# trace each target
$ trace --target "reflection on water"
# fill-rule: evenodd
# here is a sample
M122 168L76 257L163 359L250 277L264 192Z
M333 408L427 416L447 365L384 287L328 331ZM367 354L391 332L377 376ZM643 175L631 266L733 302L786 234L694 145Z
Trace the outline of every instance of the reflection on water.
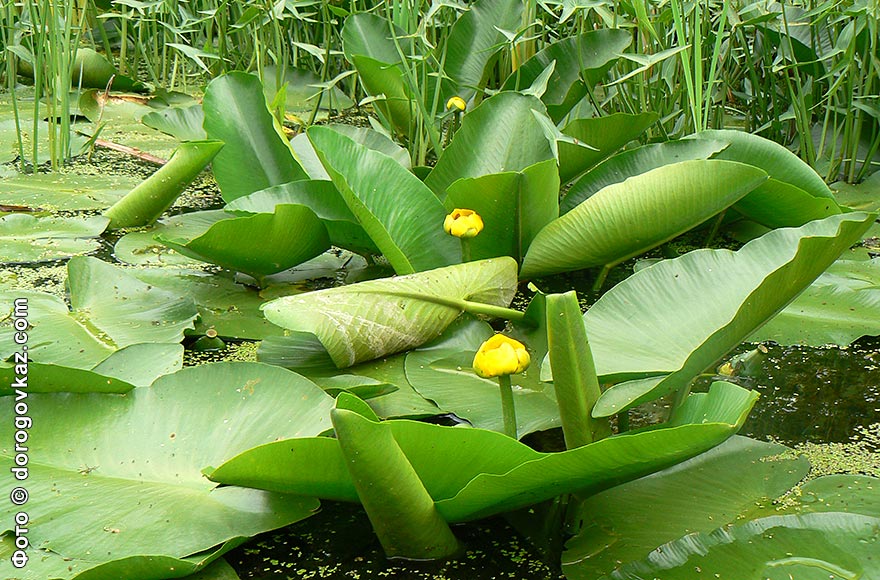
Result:
M806 347L787 347L771 344L765 345L767 353L759 352L736 371L734 379L738 384L759 390L761 397L742 430L742 434L763 439L770 435L788 444L806 441L817 442L842 442L850 440L856 428L880 422L880 338L864 338L848 347L828 347L819 349ZM755 345L740 350L744 353Z

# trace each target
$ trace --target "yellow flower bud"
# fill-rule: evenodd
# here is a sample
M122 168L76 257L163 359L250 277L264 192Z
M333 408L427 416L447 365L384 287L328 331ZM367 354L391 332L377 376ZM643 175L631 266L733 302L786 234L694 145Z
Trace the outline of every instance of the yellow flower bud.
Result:
M447 215L444 221L444 230L449 234L459 238L473 238L481 232L484 226L482 219L476 212L466 209L454 209L453 212Z
M521 373L529 367L530 359L528 352L523 344L502 334L496 334L482 344L475 356L473 363L473 368L478 375L485 378L491 378L506 375Z
M462 112L464 112L467 106L465 100L458 96L453 96L447 101L446 105L446 109L449 110L455 108Z

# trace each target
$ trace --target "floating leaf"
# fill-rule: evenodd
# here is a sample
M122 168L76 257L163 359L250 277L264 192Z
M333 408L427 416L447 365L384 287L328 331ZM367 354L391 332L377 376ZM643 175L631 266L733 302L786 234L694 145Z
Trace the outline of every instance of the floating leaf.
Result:
M37 217L26 214L15 213L0 217L0 263L29 263L59 260L94 251L100 246L100 241L95 240L104 230L109 222L107 218L96 216L79 218Z
M52 173L48 174L39 173L35 174L17 174L3 178L0 182L0 204L18 204L53 211L87 210L104 209L112 205L138 184L142 180L124 175L84 175Z
M838 260L808 288L781 312L748 339L753 342L772 340L782 345L803 344L817 347L828 344L847 345L862 336L880 334L880 257L868 261Z
M302 115L310 115L312 110L318 105L318 94L323 93L320 102L320 110L325 112L323 116L316 119L325 119L329 110L343 110L352 108L355 104L346 94L336 87L329 89L323 89L318 86L322 83L321 77L310 70L299 68L289 67L282 75L275 65L269 65L262 68L263 90L267 102L271 102L282 85L287 84L286 93L285 109L295 114Z
M39 429L30 430L29 451L41 460L28 466L30 543L69 559L91 562L87 566L127 559L140 578L158 578L170 558L184 558L222 544L229 550L242 538L284 526L311 515L318 507L317 501L235 487L218 487L204 478L201 471L251 448L281 438L314 436L328 428L333 400L311 382L289 371L256 363L220 363L185 369L157 380L150 388L137 388L124 395L86 394L30 394L30 415ZM13 407L7 404L3 410L3 436L12 437ZM28 571L37 575L43 562L31 551ZM14 465L11 448L0 454L5 471ZM19 507L7 505L2 516L10 523Z
M735 436L718 447L677 466L613 488L586 499L578 507L578 518L584 525L577 536L568 542L563 558L563 568L568 579L589 580L624 577L642 578L658 576L656 572L649 575L639 562L667 551L667 543L693 532L709 532L748 517L798 483L807 473L809 465L805 458L789 459L773 458L787 450L783 446Z
M0 312L11 313L14 299L27 298L28 322L34 327L28 333L30 337L29 355L34 361L90 369L119 349L129 345L148 342L161 343L177 343L182 340L184 330L192 327L197 312L190 298L178 297L144 283L118 268L94 258L76 256L67 264L71 306L70 312L64 301L52 295L29 291L0 292ZM14 350L11 322L7 317L0 328L0 359L6 360Z

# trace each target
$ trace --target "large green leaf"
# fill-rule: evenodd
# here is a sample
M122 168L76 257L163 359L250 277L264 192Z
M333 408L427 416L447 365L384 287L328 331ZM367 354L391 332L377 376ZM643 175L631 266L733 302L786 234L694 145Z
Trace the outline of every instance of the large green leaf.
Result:
M150 388L135 389L124 395L88 394L31 394L27 400L35 428L29 431L28 445L33 462L28 465L30 544L68 558L97 564L126 558L141 559L140 575L125 575L128 579L156 578L165 558L182 558L235 540L287 525L310 515L317 507L317 501L236 487L218 487L204 478L201 472L251 448L274 440L313 436L329 427L329 414L333 401L313 383L289 371L256 363L222 363L189 368L157 380ZM12 405L3 408L3 435L11 439L14 426ZM7 504L2 511L7 532L19 507ZM14 464L12 449L0 453L5 472ZM32 550L28 571L37 574L42 562ZM159 556L151 575L148 561Z
M531 242L542 228L558 217L559 176L555 160L549 159L526 168L521 171L486 175L475 178L464 178L456 181L448 188L445 203L447 209L464 208L476 211L482 218L484 229L478 236L470 240L471 259L480 259L508 255L521 262Z
M526 278L601 265L613 265L644 252L696 226L734 203L767 179L766 173L749 165L733 162L710 160L692 160L661 167L603 189L543 229L533 241L523 263L522 277Z
M562 453L540 453L500 433L477 429L442 426L405 420L387 421L399 446L434 500L442 516L449 522L464 521L512 510L563 494L579 490L592 493L664 468L708 450L731 436L742 422L757 395L729 383L716 383L708 395L695 400L697 408L716 411L704 415L700 423L623 434ZM337 441L326 437L270 443L241 454L207 475L219 482L356 502L357 497ZM734 406L719 401L738 401Z
M592 148L564 142L558 143L560 175L561 183L567 183L608 157L632 140L637 138L658 119L655 113L643 113L636 115L617 113L608 116L585 119L577 119L567 125L561 132Z
M509 257L457 265L400 277L371 281L273 300L262 307L268 320L286 329L314 334L319 340L339 368L416 347L438 336L467 306L466 301L505 307L512 298L516 288L516 263Z
M443 74L454 83L441 96L441 102L445 103L449 97L456 95L468 101L482 85L487 65L501 49L505 40L503 32L516 30L522 23L523 2L517 0L479 0L468 5L465 12L458 17L450 30L444 46L439 46L435 51L435 58L443 64Z
M557 399L566 448L573 449L611 435L611 426L607 420L592 418L591 411L601 392L591 350L582 320L581 312L576 293L572 291L562 294L551 294L547 296L546 317L547 322L548 358L556 370L553 384Z
M203 127L204 115L201 104L196 103L187 107L170 107L157 111L150 112L141 117L141 122L150 127L172 136L180 141L201 140L207 139L207 135Z
M329 124L328 126L366 147L383 153L393 158L405 168L411 171L411 159L408 151L396 143L384 134L371 128L340 124ZM306 133L301 133L293 138L290 142L302 166L313 180L332 180L325 170L311 144Z
M770 228L800 226L810 221L842 213L842 209L834 200L826 197L815 197L794 185L771 178L734 205L734 209L753 221Z
M281 134L268 110L260 81L255 76L241 72L233 72L214 79L206 89L203 104L205 130L209 139L218 139L226 144L214 160L213 167L215 177L227 202L256 191L308 177L295 159L287 141Z
M783 345L800 344L819 346L830 344L847 345L862 336L880 334L880 257L868 261L838 260L809 287L781 312L748 339L754 342L771 340Z
M493 333L492 327L467 315L456 320L439 340L407 354L405 363L406 379L420 395L478 428L503 432L501 393L497 379L480 378L472 369L473 360L477 350ZM560 422L552 385L538 381L538 367L533 370L511 376L517 421L517 433L521 436L534 432L558 427Z
M135 387L146 387L161 375L174 373L182 367L183 346L179 344L155 343L138 343L117 350L90 370L53 364L28 361L28 392L55 393L61 392L98 393L124 393ZM9 363L0 363L0 395L15 394L16 362L14 357Z
M346 59L353 64L359 74L359 79L366 92L373 97L380 97L374 103L380 113L390 121L398 132L405 135L409 134L414 110L417 106L406 84L403 71L400 66L401 58L392 35L397 39L397 43L404 55L417 55L422 51L415 47L413 39L402 30L376 14L357 13L347 17L341 33L343 44L343 49Z
M813 197L834 199L833 193L818 173L785 147L767 139L746 132L733 130L707 130L692 136L691 138L726 142L730 144L714 158L747 163L765 170L772 179L795 186ZM755 195L760 195L763 190L757 189ZM791 223L790 225L802 225Z
M274 207L274 213L260 213L245 217L231 217L227 212L210 212L225 219L220 219L195 238L173 237L161 232L155 236L158 241L187 256L217 264L230 269L246 273L259 281L266 276L282 271L302 263L322 253L331 246L326 228L312 210L303 205L281 204ZM186 221L191 214L186 214L181 221Z
M577 536L568 542L563 558L563 568L569 580L594 580L619 577L642 578L642 571L634 567L634 563L647 558L658 548L689 533L709 532L759 511L762 507L786 492L806 475L810 464L804 459L773 459L787 449L781 445L761 442L741 437L734 437L716 448L679 465L638 480L618 486L586 499L578 508L578 519L584 524Z
M456 263L461 259L458 241L444 233L442 225L447 211L427 187L414 175L388 156L360 145L348 137L326 127L313 127L308 130L309 137L318 155L352 213L398 274L407 274Z
M462 123L450 145L446 148L425 182L441 200L445 198L449 186L460 178L474 178L491 174L521 171L535 164L555 157L541 125L532 112L545 113L544 104L534 97L512 92L502 92L484 101L462 119Z
M682 140L663 143L651 144L621 152L604 161L586 173L574 183L560 203L560 212L564 214L571 210L606 186L622 182L626 179L666 165L694 159L707 159L725 147L725 143L708 140Z
M58 217L36 217L26 214L16 213L0 217L0 263L24 263L41 262L65 259L75 255L88 253L97 249L101 243L96 238L103 232L109 222L108 218L97 216L70 218Z
M565 38L551 44L536 54L520 67L505 81L504 90L519 90L528 88L550 63L555 61L555 66L547 84L547 89L541 98L547 106L548 115L557 123L587 94L585 82L590 86L598 82L630 43L632 38L630 34L621 29L603 29Z
M17 291L0 293L0 312L7 313L12 311L13 300L20 297L28 300L28 323L34 327L29 332L29 356L36 361L86 369L90 369L120 348L137 343L177 343L182 340L184 329L192 328L197 312L191 299L174 295L144 283L123 271L97 259L77 256L68 262L68 279L71 307L69 312L64 300L48 294ZM5 319L0 327L0 359L6 360L16 348L12 338L11 320Z
M108 83L112 80L112 89L116 91L146 91L147 87L142 83L119 73L107 57L90 48L82 47L76 49L73 61L70 65L71 87L103 89L108 88ZM34 73L33 64L21 58L18 62L18 73L33 79Z
M237 214L272 213L278 204L298 204L310 208L326 227L331 244L360 253L380 253L336 189L332 182L320 180L303 180L271 187L239 198L226 206L225 210Z
M850 213L811 222L802 227L774 230L747 244L738 251L701 249L672 260L665 260L638 272L605 294L584 316L599 374L608 382L626 381L648 377L652 380L624 382L605 390L594 410L594 416L607 416L682 387L745 339L780 310L817 277L874 222L875 214Z

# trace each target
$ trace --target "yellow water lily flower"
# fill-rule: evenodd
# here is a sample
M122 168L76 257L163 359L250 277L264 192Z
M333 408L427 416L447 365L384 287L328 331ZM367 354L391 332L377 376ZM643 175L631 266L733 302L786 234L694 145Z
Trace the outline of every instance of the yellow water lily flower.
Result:
M446 109L449 110L455 108L462 112L464 112L467 106L465 100L458 96L454 96L447 100Z
M475 356L473 363L473 368L478 375L485 378L490 378L521 373L529 367L530 361L530 356L524 345L518 341L501 334L496 334L482 344Z
M453 212L447 215L444 221L444 229L447 233L456 237L464 239L473 238L481 232L484 226L482 219L476 212L468 209L454 209Z

